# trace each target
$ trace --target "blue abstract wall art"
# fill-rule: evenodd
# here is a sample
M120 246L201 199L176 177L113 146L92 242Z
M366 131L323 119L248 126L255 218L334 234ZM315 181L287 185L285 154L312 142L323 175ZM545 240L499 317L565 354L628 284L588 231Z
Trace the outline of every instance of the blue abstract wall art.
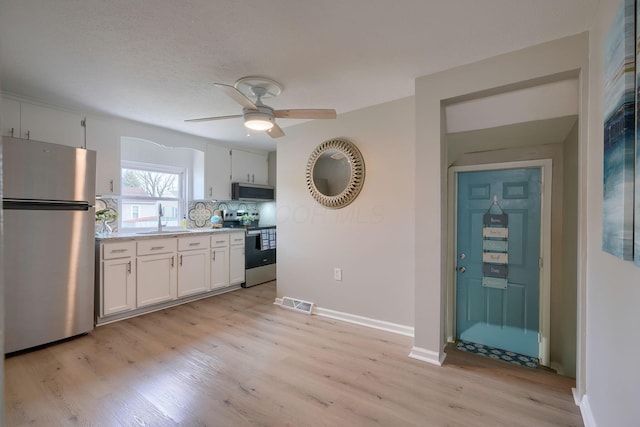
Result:
M635 50L635 0L623 0L605 39L604 54L604 143L603 200L603 250L625 260L633 260L634 238L634 192L635 170L635 103L636 89Z

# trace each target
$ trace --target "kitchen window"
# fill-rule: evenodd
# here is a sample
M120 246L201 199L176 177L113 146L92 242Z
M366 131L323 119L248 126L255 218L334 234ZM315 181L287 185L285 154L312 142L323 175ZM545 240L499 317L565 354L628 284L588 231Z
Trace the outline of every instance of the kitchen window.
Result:
M123 231L134 229L149 229L156 228L158 224L158 203L162 204L164 216L161 220L163 225L167 227L179 227L184 212L185 172L183 168L137 162L123 161L121 165L121 180L122 184L121 193L121 227Z

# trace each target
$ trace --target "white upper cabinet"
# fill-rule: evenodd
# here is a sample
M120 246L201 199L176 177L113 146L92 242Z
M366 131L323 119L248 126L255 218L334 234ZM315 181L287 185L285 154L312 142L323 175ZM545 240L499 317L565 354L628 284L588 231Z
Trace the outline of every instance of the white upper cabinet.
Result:
M84 129L81 123L84 117L78 114L22 102L20 105L20 123L21 133L20 137L28 139L48 142L76 147L84 147Z
M231 197L231 161L229 149L213 144L207 144L205 155L205 180L206 184L204 198L218 200L229 200Z
M117 132L117 127L108 119L88 117L87 120L87 149L95 150L97 154L96 171L96 195L114 195L116 196L120 194L120 154L121 150L120 142L120 138Z
M2 136L10 136L53 143L75 147L84 147L84 129L81 123L83 119L82 115L52 108L19 101L3 97L0 103L1 130Z
M0 101L0 119L1 135L4 136L21 137L20 124L20 102L12 99L2 98Z
M268 184L268 154L261 154L239 150L232 150L231 170L232 172L232 182L254 183L264 185Z

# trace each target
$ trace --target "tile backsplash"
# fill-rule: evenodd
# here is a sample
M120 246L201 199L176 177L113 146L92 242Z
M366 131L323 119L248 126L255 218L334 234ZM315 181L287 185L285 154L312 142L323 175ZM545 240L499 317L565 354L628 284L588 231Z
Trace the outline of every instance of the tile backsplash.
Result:
M210 219L216 210L248 210L253 211L258 210L257 203L253 202L235 201L223 201L213 202L209 200L193 200L189 202L187 212L187 228L208 228L210 225Z
M204 200L192 200L188 202L186 217L187 217L187 228L208 228L210 225L210 219L216 210L245 210L254 211L259 209L257 202L233 201L216 201ZM108 209L114 212L119 212L119 201L118 197L101 196L96 199L95 206L96 211L103 209ZM107 221L113 232L118 232L118 219Z

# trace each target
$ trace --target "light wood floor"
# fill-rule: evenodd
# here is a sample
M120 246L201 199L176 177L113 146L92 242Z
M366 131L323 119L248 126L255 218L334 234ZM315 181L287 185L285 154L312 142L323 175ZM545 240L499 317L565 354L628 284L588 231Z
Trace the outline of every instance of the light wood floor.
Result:
M396 426L510 426L583 425L571 395L572 380L546 372L514 366L450 349L443 368L408 358L413 339L320 317L290 312L273 305L276 284L272 283L241 290L97 328L85 337L5 359L5 426L61 426L80 425L117 426Z

